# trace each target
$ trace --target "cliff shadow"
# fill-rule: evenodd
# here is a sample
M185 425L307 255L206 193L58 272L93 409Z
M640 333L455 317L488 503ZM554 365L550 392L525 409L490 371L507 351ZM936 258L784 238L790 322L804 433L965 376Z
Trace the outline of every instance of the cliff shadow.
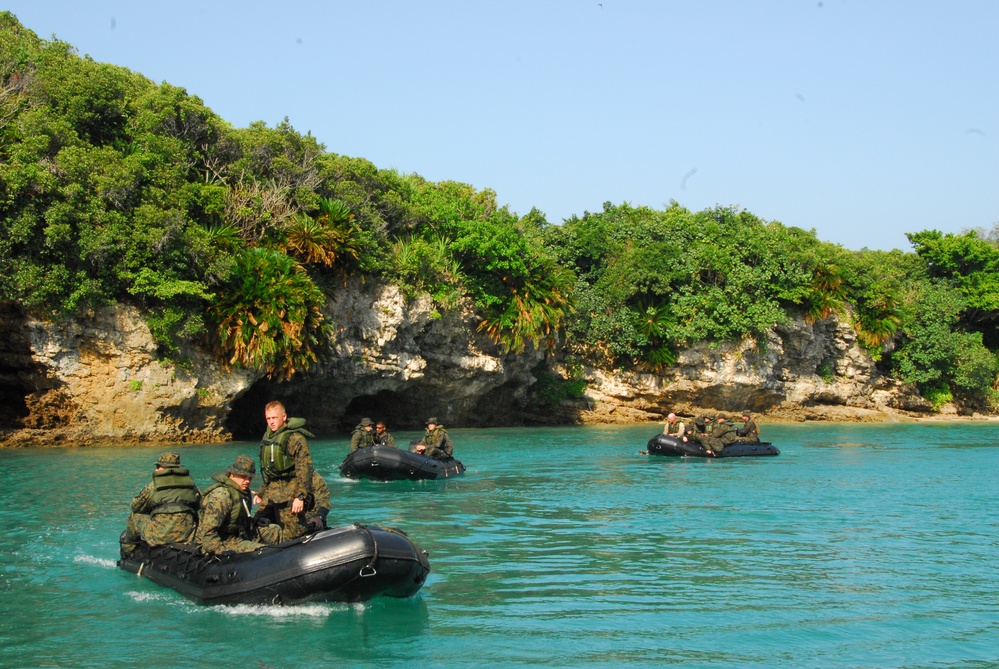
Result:
M25 312L18 305L4 301L0 306L0 425L5 429L16 429L28 427L47 427L42 416L33 416L32 406L38 406L42 398L52 389L52 382L48 380L44 370L33 358L30 335Z

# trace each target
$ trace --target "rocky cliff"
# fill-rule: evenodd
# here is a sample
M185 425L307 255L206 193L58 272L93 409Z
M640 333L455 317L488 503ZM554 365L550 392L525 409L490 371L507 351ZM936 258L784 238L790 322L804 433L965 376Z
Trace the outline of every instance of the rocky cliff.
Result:
M629 373L591 368L586 370L587 398L573 407L583 422L631 422L662 418L670 411L689 417L704 413L749 411L779 420L829 420L876 421L927 416L933 409L912 387L902 385L880 374L870 354L860 346L851 325L834 317L813 323L798 321L772 329L765 338L714 345L701 343L682 351L676 366L665 375Z
M16 307L4 305L0 339L0 387L4 432L0 434L0 446L210 441L256 437L263 432L263 405L271 399L282 399L292 415L306 416L316 434L346 433L362 415L389 420L392 429L414 429L429 415L437 415L448 426L516 425L545 422L634 422L660 419L671 410L683 415L720 410L744 410L784 419L883 420L887 417L928 415L930 408L911 388L902 387L879 375L871 358L858 344L850 326L835 319L776 327L763 338L716 346L700 344L682 352L678 364L666 375L639 374L603 369L585 369L586 399L564 402L557 410L540 412L530 406L529 390L543 353L504 354L479 332L471 309L439 313L429 299L406 300L394 286L357 284L338 292L326 310L336 332L331 352L324 365L279 384L249 370L224 368L203 350L185 350L172 361L161 360L140 312L130 307L107 308L70 322L48 322L29 317Z
M107 308L70 322L39 321L6 304L0 329L0 391L3 399L1 445L107 444L149 442L216 442L236 437L255 438L264 432L263 407L271 399L283 400L291 415L307 416L310 428L321 435L347 431L364 415L389 420L394 429L422 427L425 418L434 414L450 425L498 425L507 423L526 402L526 390L534 380L529 371L543 358L538 351L506 356L479 332L470 308L440 314L428 299L404 300L395 286L355 285L337 293L326 311L336 333L327 362L282 384L245 369L224 369L206 352L189 348L167 362L156 355L156 345L139 311L128 307Z

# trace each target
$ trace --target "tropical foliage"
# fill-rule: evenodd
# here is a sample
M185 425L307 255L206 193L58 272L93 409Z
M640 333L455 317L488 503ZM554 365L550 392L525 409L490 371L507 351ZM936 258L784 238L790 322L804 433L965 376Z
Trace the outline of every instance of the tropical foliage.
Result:
M216 297L209 311L214 326L213 339L218 350L223 353L228 364L263 370L270 376L283 380L290 378L299 370L306 369L323 355L329 329L322 312L326 297L296 261L279 251L257 247L240 252L228 284Z
M182 342L207 342L225 364L250 367L284 380L316 363L328 351L331 326L323 311L329 295L350 281L376 280L397 283L408 298L428 294L440 310L473 308L482 332L510 353L542 347L577 361L654 372L667 371L683 348L698 342L763 341L770 330L797 317L815 322L835 315L850 322L885 374L918 387L928 398L985 406L993 400L999 344L999 230L946 234L931 230L909 234L915 252L848 251L804 231L728 206L693 212L674 202L660 210L614 203L554 225L535 209L521 217L499 204L494 191L377 168L365 159L332 154L311 135L298 132L286 121L234 129L184 89L79 56L68 43L42 40L6 12L0 14L0 273L0 298L45 315L68 315L115 302L141 306L165 356L180 355ZM579 378L566 381L546 377L551 398L578 391Z

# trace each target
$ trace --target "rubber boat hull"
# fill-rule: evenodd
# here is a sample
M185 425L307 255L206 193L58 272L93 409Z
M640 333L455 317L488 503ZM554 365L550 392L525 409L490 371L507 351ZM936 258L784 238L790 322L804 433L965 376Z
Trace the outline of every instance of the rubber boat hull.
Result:
M464 472L466 468L458 459L438 460L419 454L389 446L376 445L370 447L362 448L349 454L340 466L341 475L351 479L365 478L384 481L393 480L430 480L454 477Z
M775 456L780 454L779 449L768 442L751 443L747 442L737 442L725 446L722 452L713 456L709 456L700 444L692 441L683 442L680 438L659 433L648 441L647 452L651 455L674 456L711 457L720 457Z
M392 597L410 597L418 592L430 571L427 553L401 532L356 524L326 530L272 547L264 547L249 553L230 553L214 556L204 554L195 546L175 544L152 548L141 544L130 552L123 550L117 567L173 589L196 602L209 605L224 604L291 604L314 601L359 602L381 595Z

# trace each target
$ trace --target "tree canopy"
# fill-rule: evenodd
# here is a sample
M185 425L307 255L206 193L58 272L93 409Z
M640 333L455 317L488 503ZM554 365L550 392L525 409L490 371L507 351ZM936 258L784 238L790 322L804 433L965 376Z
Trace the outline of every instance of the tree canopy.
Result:
M673 201L661 210L621 203L552 224L536 209L521 217L498 203L495 192L452 181L431 182L418 175L380 169L365 159L338 155L286 122L234 128L182 88L79 56L68 43L40 39L7 11L0 14L0 243L0 299L57 317L104 305L129 302L144 309L164 356L176 355L183 340L210 347L224 364L249 366L283 380L323 359L333 327L323 310L329 295L353 277L397 283L408 297L428 293L443 310L466 301L476 309L482 331L510 353L544 347L576 361L649 371L666 371L683 348L694 343L754 339L790 319L846 318L886 373L918 387L928 396L983 406L993 402L999 340L999 251L993 233L943 234L933 229L909 234L915 252L848 251L805 231L729 206L693 212Z

